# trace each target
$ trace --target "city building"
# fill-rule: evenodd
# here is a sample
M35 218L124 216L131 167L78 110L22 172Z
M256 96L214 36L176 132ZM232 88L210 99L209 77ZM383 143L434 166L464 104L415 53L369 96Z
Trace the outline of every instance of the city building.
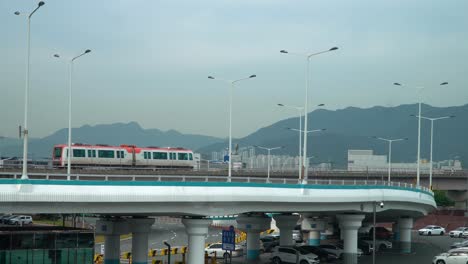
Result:
M383 172L388 170L387 155L374 155L373 150L348 150L348 162L347 171L379 171ZM461 162L458 160L449 160L445 161L433 162L433 171L448 170L462 170ZM393 171L409 172L413 172L417 171L417 163L396 163L392 162L391 167ZM429 173L430 167L430 162L425 159L421 159L420 169L422 173Z

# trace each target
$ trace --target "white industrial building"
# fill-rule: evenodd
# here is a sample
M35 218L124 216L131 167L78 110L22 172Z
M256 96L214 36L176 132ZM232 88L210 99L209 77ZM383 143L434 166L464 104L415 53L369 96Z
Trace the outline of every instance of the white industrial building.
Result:
M348 150L348 162L347 171L387 171L388 168L387 155L374 155L373 150ZM433 170L462 170L461 162L457 160L448 160L450 161L433 162ZM417 163L391 163L392 171L411 172L415 172L417 169ZM428 173L430 169L430 163L426 160L421 160L420 169L422 173Z

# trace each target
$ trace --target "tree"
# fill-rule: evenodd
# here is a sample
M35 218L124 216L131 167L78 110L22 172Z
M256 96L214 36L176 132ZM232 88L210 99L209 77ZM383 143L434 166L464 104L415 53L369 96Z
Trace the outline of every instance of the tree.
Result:
M455 203L447 197L446 192L447 191L438 190L434 190L434 198L437 205L438 206L446 207L447 206L453 206Z

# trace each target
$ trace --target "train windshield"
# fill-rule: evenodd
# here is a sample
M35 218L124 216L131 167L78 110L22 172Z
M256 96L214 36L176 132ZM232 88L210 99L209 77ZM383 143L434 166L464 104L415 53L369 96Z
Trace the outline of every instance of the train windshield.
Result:
M62 154L62 148L60 147L55 147L54 150L54 158L60 158Z

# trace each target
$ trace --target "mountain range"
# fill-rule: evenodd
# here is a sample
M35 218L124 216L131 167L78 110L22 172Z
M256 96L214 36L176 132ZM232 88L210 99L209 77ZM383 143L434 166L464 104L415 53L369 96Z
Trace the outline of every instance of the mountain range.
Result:
M397 162L415 162L417 150L417 118L409 115L417 115L418 105L416 104L385 107L377 106L365 109L353 107L337 110L318 109L308 114L308 129L327 129L322 132L310 133L308 139L308 156L314 156L313 162L332 162L338 167L344 167L347 162L347 149L372 149L377 154L387 154L388 143L371 138L374 136L388 138L409 138L405 141L393 143L392 152L392 161ZM203 154L205 158L211 158L211 152L223 150L228 144L226 139L200 135L183 134L174 130L164 131L156 129L144 129L135 122L92 126L86 125L79 128L73 128L73 142L116 145L125 144L134 144L140 146L164 146L183 147L193 149ZM448 107L433 107L429 105L422 104L422 115L427 117L456 116L453 118L434 122L434 160L460 159L462 164L468 164L468 105ZM298 155L299 133L286 128L299 128L299 121L297 117L282 120L263 128L243 138L233 139L233 144L237 144L241 147L257 145L268 147L284 146L283 149L276 150L271 154L284 155ZM53 145L67 142L67 129L61 129L47 137L30 140L30 152L36 157L49 157ZM0 141L0 154L11 156L22 156L22 140L7 138ZM429 160L430 136L430 122L423 119L421 131L421 157ZM256 153L265 153L258 149Z
M408 140L392 144L392 161L397 162L417 162L417 118L410 115L418 115L418 104L412 104L393 107L384 107L378 106L366 109L351 107L334 111L319 109L308 114L308 130L321 129L327 129L322 132L310 133L308 139L308 156L314 156L311 163L332 162L338 167L344 167L347 163L347 150L352 149L373 149L375 154L388 154L388 143L372 138L374 136L386 138L408 138ZM434 127L433 160L460 159L463 164L468 164L468 105L449 107L434 107L422 104L422 116L431 117L456 116L450 119L435 121ZM297 117L283 120L261 129L245 137L233 141L233 144L239 144L239 147L257 145L268 147L284 146L283 149L275 150L274 154L298 155L299 133L285 128L299 128L299 121ZM430 121L422 119L421 134L421 159L429 159L430 152ZM197 150L202 153L207 153L220 150L227 146L227 142L220 142L207 146ZM257 153L266 153L258 148Z

